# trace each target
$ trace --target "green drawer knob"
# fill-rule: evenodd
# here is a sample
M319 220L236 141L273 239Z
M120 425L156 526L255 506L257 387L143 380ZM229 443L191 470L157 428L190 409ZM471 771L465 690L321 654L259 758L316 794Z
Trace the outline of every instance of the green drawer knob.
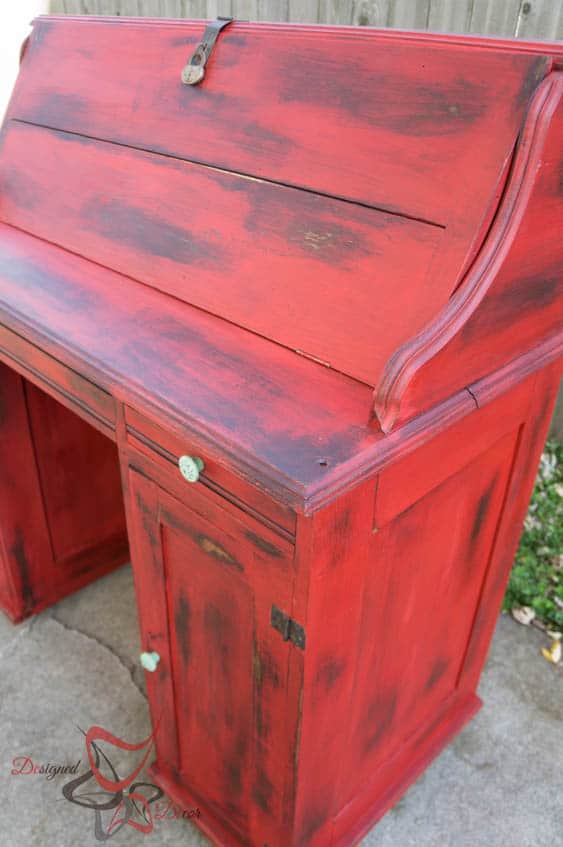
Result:
M140 656L140 661L142 666L146 671L151 672L155 671L160 661L160 655L156 652L143 652Z
M202 459L198 457L194 457L186 455L182 455L178 462L180 471L183 477L189 482L194 483L198 481L200 474L204 468L204 463Z

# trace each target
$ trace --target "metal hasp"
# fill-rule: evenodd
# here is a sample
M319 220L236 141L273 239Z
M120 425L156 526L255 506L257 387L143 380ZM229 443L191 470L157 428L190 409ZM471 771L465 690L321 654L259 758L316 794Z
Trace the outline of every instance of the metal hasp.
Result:
M182 82L187 85L194 85L199 83L203 79L205 72L205 67L210 56L216 41L221 31L233 21L233 17L223 17L219 16L216 20L208 24L205 30L201 41L197 46L194 52L183 69L181 75Z
M271 612L271 623L272 627L279 631L285 641L290 641L302 650L305 649L306 634L304 628L275 605L272 605Z

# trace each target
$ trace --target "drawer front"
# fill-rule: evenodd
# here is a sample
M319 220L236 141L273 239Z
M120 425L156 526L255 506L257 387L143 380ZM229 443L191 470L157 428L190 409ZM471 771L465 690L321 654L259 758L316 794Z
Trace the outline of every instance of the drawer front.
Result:
M114 440L116 415L115 402L110 394L42 350L21 336L0 325L0 359L23 376L89 422Z
M178 466L179 457L183 455L195 456L202 459L204 466L196 486L202 485L281 532L285 536L295 537L296 514L288 507L274 500L268 495L234 473L215 457L211 455L194 440L182 437L161 427L131 408L125 407L125 416L128 444L133 447L136 453L147 458L159 468L162 473L170 476L176 495L182 490L188 495L195 485L184 480Z

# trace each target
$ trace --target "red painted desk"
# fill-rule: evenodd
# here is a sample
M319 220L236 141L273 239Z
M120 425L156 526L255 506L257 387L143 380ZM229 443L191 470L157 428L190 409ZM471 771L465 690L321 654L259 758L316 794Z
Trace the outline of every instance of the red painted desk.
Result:
M557 389L561 348L563 81L560 46L333 28L233 23L220 33L196 85L182 82L182 70L203 34L203 22L39 18L23 51L22 68L0 138L0 602L19 621L132 556L150 703L158 734L154 777L180 804L201 806L200 826L219 844L320 847L355 844L480 706L475 691L500 605ZM201 50L187 75L200 76Z

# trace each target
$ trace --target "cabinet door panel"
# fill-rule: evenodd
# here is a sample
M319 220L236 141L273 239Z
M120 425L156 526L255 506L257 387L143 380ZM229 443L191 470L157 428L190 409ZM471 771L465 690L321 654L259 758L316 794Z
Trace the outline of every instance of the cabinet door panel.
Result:
M198 510L180 502L135 471L130 471L130 515L133 532L133 557L144 651L156 651L161 658L156 671L147 676L159 768L168 770L213 817L235 832L254 832L257 843L282 843L286 781L290 772L298 709L288 699L289 650L297 650L269 624L272 604L290 611L293 587L292 565L280 568L279 550L271 552L244 542L257 528L216 507L204 516L199 489L194 495Z
M171 649L172 673L174 684L180 771L189 775L192 790L204 797L211 797L225 815L247 826L245 807L250 791L250 729L253 723L253 697L252 652L256 613L251 588L221 562L220 553L206 553L193 539L166 525L166 513L161 526Z
M466 465L449 476L402 511L373 535L373 577L366 585L363 604L361 645L358 661L358 679L362 680L363 693L353 706L349 782L354 786L366 781L437 714L455 697L463 682L464 659L489 566L494 541L502 512L519 436L518 427L497 440ZM407 468L404 476L394 481L407 489L412 485Z

